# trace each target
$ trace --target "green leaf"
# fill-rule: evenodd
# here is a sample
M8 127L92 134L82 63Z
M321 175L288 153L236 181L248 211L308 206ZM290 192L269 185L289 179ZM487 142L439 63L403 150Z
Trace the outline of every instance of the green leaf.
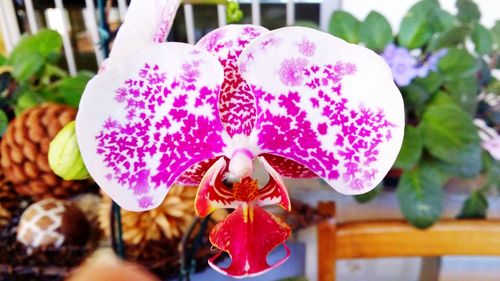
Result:
M475 114L477 107L477 95L479 91L479 85L477 79L474 77L466 77L449 80L451 81L446 82L444 86L452 99L458 105L463 109L467 111L471 114Z
M446 11L441 9L434 9L429 15L429 22L431 27L434 32L443 32L443 31L451 29L455 24L455 18L453 15Z
M401 24L398 38L401 45L409 49L413 49L418 48L424 45L431 37L433 33L428 23L428 18L416 15L416 14L409 12L403 19Z
M347 12L341 11L335 11L330 18L328 31L331 34L347 41L351 43L359 43L359 37L360 21L351 14Z
M470 162L475 161L481 162L481 153L480 142L475 125L473 123L472 117L459 107L453 104L443 104L441 105L430 105L424 113L422 121L420 124L424 145L431 155L444 162L457 165L464 166L470 165Z
M492 27L491 32L495 42L497 50L498 49L500 48L500 20L496 20L498 21L495 21L495 25Z
M76 108L78 107L82 95L88 81L92 78L93 74L86 72L80 72L79 74L73 77L69 77L62 80L58 88L58 96L63 99L61 100L65 103Z
M39 97L38 97L33 93L29 91L26 91L21 94L17 100L16 106L15 107L16 115L19 115L26 110L31 108L41 103L41 101Z
M0 110L0 136L3 136L7 128L8 124L8 117L4 111L2 110Z
M371 201L377 197L379 195L383 188L383 184L381 183L378 185L373 189L366 193L358 195L355 195L354 198L358 203L367 203Z
M489 54L492 50L493 46L493 37L490 31L480 24L477 24L474 29L471 35L471 38L475 46L475 49L478 54L485 55Z
M366 45L370 49L378 51L382 51L393 39L392 30L390 25L386 18L379 13L375 12L371 12L367 17L361 24L360 29L360 41Z
M0 55L0 66L2 66L6 64L6 59L1 53Z
M21 39L12 52L7 62L13 67L13 74L16 79L23 81L25 81L41 70L46 63L54 63L60 55L62 47L62 40L60 35L56 31L50 30L43 30L32 36L26 35Z
M446 92L442 91L437 91L433 96L429 105L446 105L453 104L454 102L453 100Z
M436 164L439 165L441 170L445 172L449 175L451 175L463 178L473 178L479 175L481 171L482 167L481 159L480 158L480 154L473 154L467 163L459 163L459 164L442 161L437 161Z
M26 53L23 57L19 57L19 59L11 60L12 65L13 69L12 70L12 74L17 80L22 81L26 81L34 75L42 70L45 63L44 58L40 54L36 53Z
M435 72L431 71L426 77L422 78L418 77L413 80L415 85L417 85L423 88L429 93L433 93L438 90L443 83L443 76Z
M401 177L397 189L397 194L399 201L400 208L403 214L409 222L409 223L418 228L428 228L437 221L442 211L442 198L443 196L441 183L439 179L440 175L438 170L432 166L422 162L422 165L413 170L405 171Z
M421 159L423 148L423 141L420 132L419 128L408 125L405 128L404 137L402 147L395 162L394 167L405 169L405 170L410 169Z
M467 26L455 26L440 33L435 34L432 38L429 43L429 50L434 51L447 47L457 46L464 43L466 38L471 32L471 28Z
M407 109L414 108L418 108L424 105L425 102L429 99L430 95L424 88L414 83L411 84L400 89L403 95L405 106Z
M461 211L457 218L464 219L482 219L486 218L486 215L488 207L488 202L486 198L482 192L476 191L474 193L473 191L467 200L464 203Z
M450 48L445 56L441 58L438 64L438 67L441 73L452 79L456 79L460 77L464 77L474 75L479 68L480 67L479 62L476 58L471 55L464 49Z
M457 0L456 5L458 12L457 16L458 20L464 23L471 23L479 21L481 14L479 9L477 5L471 0Z

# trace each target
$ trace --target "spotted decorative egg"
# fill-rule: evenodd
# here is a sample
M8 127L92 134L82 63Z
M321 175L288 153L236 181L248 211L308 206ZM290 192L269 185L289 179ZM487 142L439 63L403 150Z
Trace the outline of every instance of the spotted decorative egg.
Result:
M66 245L82 245L86 244L90 236L90 225L82 211L72 203L67 201L54 199L46 199L35 203L28 207L21 216L17 232L17 240L21 243L30 248L47 247L51 246L57 248Z

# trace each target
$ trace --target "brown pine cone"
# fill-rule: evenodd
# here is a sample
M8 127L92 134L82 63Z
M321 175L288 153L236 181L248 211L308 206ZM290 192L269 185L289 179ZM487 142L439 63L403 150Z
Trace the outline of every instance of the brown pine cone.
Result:
M172 186L162 204L157 208L149 211L141 212L131 212L121 209L123 236L124 242L130 245L137 244L152 240L157 240L172 239L180 237L186 230L195 218L194 201L197 189L194 187ZM99 212L99 220L101 228L108 237L110 234L110 221L111 199L104 195Z
M1 166L3 167L6 178L13 183L16 190L19 194L24 195L31 196L38 200L45 198L66 198L86 188L88 182L65 181L53 173L48 163L48 155L49 145L51 141L63 126L76 118L76 110L68 106L56 104L45 103L28 110L20 115L10 123L0 145L1 157Z

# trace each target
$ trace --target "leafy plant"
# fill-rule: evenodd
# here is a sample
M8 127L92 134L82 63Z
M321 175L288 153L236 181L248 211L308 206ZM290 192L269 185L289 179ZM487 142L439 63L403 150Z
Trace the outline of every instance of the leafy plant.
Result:
M0 58L0 101L2 106L2 110L0 114L0 132L3 132L5 128L2 121L7 116L14 117L9 112L13 109L15 114L19 114L27 109L43 102L49 101L68 104L74 107L77 107L85 86L93 74L89 72L83 71L72 77L57 64L60 58L62 47L62 40L60 35L56 31L50 30L42 30L34 35L27 35L23 36L10 55L6 58Z
M394 78L404 98L407 123L402 147L393 169L401 170L401 175L397 188L401 211L411 224L420 228L428 227L438 220L442 211L442 187L450 177L474 178L481 175L487 179L479 189L473 190L464 203L458 218L472 218L485 217L488 208L487 195L492 186L499 186L500 158L491 148L493 142L500 143L500 119L499 104L500 83L492 74L493 69L499 69L500 29L500 20L491 30L480 24L480 12L473 0L456 0L457 14L453 15L441 8L438 0L422 0L411 7L401 22L398 34L393 35L387 20L380 14L372 12L363 21L344 11L333 12L329 27L330 33L352 43L361 44L381 54L392 69ZM377 190L369 194L355 197L361 203L371 201L381 190Z

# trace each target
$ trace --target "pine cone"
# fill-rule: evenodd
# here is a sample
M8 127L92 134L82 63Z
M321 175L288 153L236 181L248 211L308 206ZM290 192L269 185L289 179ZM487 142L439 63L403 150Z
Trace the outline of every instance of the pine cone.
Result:
M49 166L47 157L50 142L64 125L75 119L76 114L76 110L68 106L55 104L46 103L30 109L23 113L10 123L0 145L1 151L1 165L3 168L7 179L13 183L16 190L20 195L26 195L31 196L38 200L45 198L66 198L82 190L87 186L86 182L65 181L53 173Z
M123 236L124 242L131 245L138 244L152 240L157 240L172 239L180 237L186 230L195 218L194 201L197 189L193 187L173 186L169 191L162 204L157 208L149 211L141 212L131 212L121 209ZM99 217L100 225L106 235L110 236L110 213L112 200L108 197L104 196L99 212Z
M3 170L0 169L0 227L6 225L9 221L11 217L13 212L19 207L21 200L20 198L14 190L12 184L5 179L5 175L3 174Z

